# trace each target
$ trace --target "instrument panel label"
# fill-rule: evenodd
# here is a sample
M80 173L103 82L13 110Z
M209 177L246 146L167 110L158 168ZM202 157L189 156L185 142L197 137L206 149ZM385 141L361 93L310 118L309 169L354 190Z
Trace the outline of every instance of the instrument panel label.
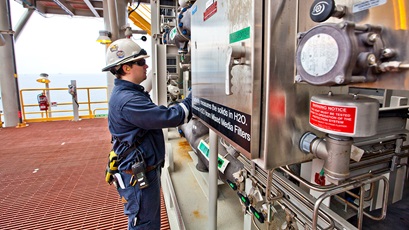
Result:
M322 131L331 133L336 134L348 134L352 135L355 134L356 122L356 118L357 108L354 106L335 106L323 104L312 101L310 103L310 125Z
M233 43L237 42L250 38L250 27L247 27L245 28L230 34L229 39L230 44Z
M385 4L388 1L386 0L366 0L362 1L358 1L360 2L354 4L352 10L353 13L356 13L362 11L378 6Z
M203 14L203 21L205 21L215 14L217 11L217 1L209 0L210 1L206 2L206 9Z
M193 113L206 123L240 146L247 151L250 152L251 134L251 116L247 114L202 98L193 97L192 103Z

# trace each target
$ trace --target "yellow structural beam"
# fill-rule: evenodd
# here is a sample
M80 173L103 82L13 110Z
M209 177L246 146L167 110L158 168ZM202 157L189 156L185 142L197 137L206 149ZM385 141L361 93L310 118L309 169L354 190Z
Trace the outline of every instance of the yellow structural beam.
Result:
M148 11L147 13L143 13L139 8L137 10L132 12L129 16L129 19L138 27L143 30L147 32L147 34L151 35L151 27L150 20L149 22L146 18L150 19L150 15L147 14L150 13L150 9L149 8L141 7L145 9L144 10ZM132 8L128 6L128 12L132 11L133 10ZM144 17L142 16L145 16L145 19Z

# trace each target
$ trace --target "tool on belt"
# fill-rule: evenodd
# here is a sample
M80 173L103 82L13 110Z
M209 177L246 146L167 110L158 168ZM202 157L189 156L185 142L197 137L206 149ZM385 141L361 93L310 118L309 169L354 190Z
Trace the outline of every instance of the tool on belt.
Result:
M119 173L118 168L119 165L121 160L124 159L138 147L142 142L143 136L141 139L137 139L135 143L128 148L125 152L121 154L121 158L118 158L118 156L112 149L110 152L108 156L108 163L105 172L105 178L106 182L110 184L114 184L117 189L118 187L118 178L122 178L117 176L113 176L117 173ZM113 136L111 138L111 144L115 141L120 141L117 137ZM122 180L120 185L124 184Z
M133 187L136 183L138 184L140 189L142 189L148 187L149 185L146 175L146 164L141 154L139 153L137 153L137 161L133 164L131 168L132 170L132 177L130 183Z
M132 175L131 179L128 183L132 186L138 185L140 189L148 187L149 185L146 175L149 172L159 167L163 167L164 160L153 166L147 166L141 153L141 152L137 151L136 156L135 162L131 165L131 170L125 170L124 172ZM105 179L107 183L112 184L117 188L119 187L123 189L125 184L121 177L119 173L118 167L122 159L124 159L138 147L139 145L133 145L126 150L125 152L120 155L120 159L117 154L112 150L109 154L108 159L108 163L105 172Z
M108 156L108 163L105 172L105 181L110 184L114 184L117 189L118 186L118 177L114 177L115 174L119 173L118 167L120 163L120 160L125 158L127 156L134 150L137 148L135 147L137 146L133 145L124 152L121 156L123 158L119 159L117 154L112 150L110 152ZM121 183L123 183L122 180Z

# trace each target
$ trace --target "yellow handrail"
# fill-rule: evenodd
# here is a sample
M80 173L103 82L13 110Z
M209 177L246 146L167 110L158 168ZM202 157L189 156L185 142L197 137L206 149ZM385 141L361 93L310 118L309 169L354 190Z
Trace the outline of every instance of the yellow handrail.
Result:
M72 96L68 92L68 88L28 88L19 90L22 108L22 117L24 122L37 122L61 120L70 120L74 119L74 110L73 106L75 106L72 101ZM79 118L82 119L86 119L105 116L103 113L96 116L95 111L98 110L108 110L108 104L107 95L108 91L107 87L77 87L77 98ZM58 93L58 91L63 91L67 92L58 95L61 102L54 102L49 101L49 105L48 110L40 110L38 103L25 103L25 96L31 93L31 96L36 96L42 93L46 95L51 92ZM104 98L97 100L92 100L92 93L98 90L105 90ZM55 109L55 107L62 107L65 109ZM86 101L84 98L84 94L81 92L85 92L86 96ZM52 100L56 95L54 97L50 96ZM67 107L71 106L71 108Z

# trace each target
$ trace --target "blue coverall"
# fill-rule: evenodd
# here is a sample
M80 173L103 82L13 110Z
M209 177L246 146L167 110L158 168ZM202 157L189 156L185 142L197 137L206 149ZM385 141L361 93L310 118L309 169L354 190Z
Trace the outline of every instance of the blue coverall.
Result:
M124 80L115 79L115 85L109 103L109 112L108 117L109 129L114 139L113 145L113 149L120 159L122 154L133 144L138 141L142 143L124 159L122 159L118 168L125 185L125 189L118 188L118 192L124 205L124 214L128 216L128 229L137 230L142 230L146 229L153 230L160 230L160 182L161 166L147 173L148 187L140 190L138 185L130 186L131 175L122 171L131 169L131 165L137 160L137 154L141 154L145 161L147 166L154 166L159 164L164 161L165 153L165 146L162 128L175 127L187 122L191 117L191 99L190 95L180 103L169 108L162 106L158 106L152 102L148 93L144 91L143 86Z

